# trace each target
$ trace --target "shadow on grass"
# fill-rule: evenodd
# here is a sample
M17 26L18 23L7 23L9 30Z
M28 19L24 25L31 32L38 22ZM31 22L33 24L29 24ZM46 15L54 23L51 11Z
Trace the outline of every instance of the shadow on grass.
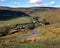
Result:
M25 13L20 11L16 11L8 10L0 10L0 20L2 21L9 20L15 18L22 17L29 16L29 15Z

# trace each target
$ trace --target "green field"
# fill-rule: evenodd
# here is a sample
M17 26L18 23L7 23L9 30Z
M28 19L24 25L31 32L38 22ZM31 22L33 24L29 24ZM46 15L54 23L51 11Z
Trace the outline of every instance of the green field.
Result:
M29 17L21 17L17 18L5 21L0 21L0 26L9 26L14 24L23 23L27 23L31 21L31 18Z

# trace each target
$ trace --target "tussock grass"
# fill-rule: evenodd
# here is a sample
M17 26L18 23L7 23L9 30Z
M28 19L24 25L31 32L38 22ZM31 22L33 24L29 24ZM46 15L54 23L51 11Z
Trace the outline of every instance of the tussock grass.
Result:
M60 48L60 33L59 35L60 31L59 33L60 27L59 28L60 24L58 27L57 23L56 25L51 25L39 27L35 28L36 31L41 32L41 35L37 37L33 38L30 38L22 40L16 40L2 43L0 43L0 47L3 48L5 46L7 48Z

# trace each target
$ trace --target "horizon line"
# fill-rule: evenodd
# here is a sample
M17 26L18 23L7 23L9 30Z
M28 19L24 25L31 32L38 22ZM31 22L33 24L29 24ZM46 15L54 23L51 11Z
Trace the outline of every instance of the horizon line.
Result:
M44 6L40 6L28 7L17 7L5 6L0 6L0 7L4 7L13 8L31 8L38 7L42 7ZM50 6L50 8L60 8L59 6L55 7L57 6ZM47 7L46 5L45 7ZM49 7L48 6L48 8L49 8Z

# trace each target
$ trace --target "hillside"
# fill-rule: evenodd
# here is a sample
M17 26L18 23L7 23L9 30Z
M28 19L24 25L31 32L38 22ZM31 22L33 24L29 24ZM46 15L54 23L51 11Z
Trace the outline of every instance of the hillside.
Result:
M29 16L29 14L35 13L38 12L36 13L40 12L53 10L56 10L58 8L50 7L36 7L24 8L14 8L8 7L0 6L0 20L5 20L12 19L17 17L28 16Z
M5 20L13 19L14 18L23 17L24 15L24 17L29 15L23 12L19 11L5 10L0 10L0 22L2 20L6 21Z
M46 14L51 11L50 10L56 10L57 8L54 8L54 7L30 7L30 8L11 8L11 7L0 6L0 25L2 26L2 25L7 25L7 24L21 23L25 21L25 22L27 22L27 20L28 20L28 22L30 22L30 17L33 17L33 14L34 16L41 16L42 18L46 16L44 15L45 12ZM22 20L21 20L21 17L26 17L26 21L25 20L24 18L22 18ZM17 22L14 22L14 20L16 21L17 20ZM49 16L50 13L47 16ZM18 21L20 20L21 22ZM30 14L32 14L31 16ZM28 19L27 19L28 16ZM24 19L24 21L23 20ZM9 22L7 23L7 22ZM52 13L53 14L53 13ZM38 15L37 14L38 14ZM44 15L44 16L43 15ZM43 17L42 16L43 16ZM15 19L16 19L16 20ZM3 21L3 22L2 22Z
M54 23L60 23L60 9L57 9L55 10L46 11L42 12L38 12L30 14L31 16L35 17L36 16L40 17L40 20L47 19L49 22Z
M32 18L36 16L40 17L39 20L42 20L45 19L48 20L51 23L53 24L53 23L60 23L60 9L57 8L54 8L54 7L30 7L30 8L11 8L11 7L4 7L4 6L0 6L0 25L3 25L3 24L11 24L11 23L14 24L14 23L21 23L21 22L24 22L25 20L23 21L23 19L22 20L20 20L21 19L21 17L26 17L27 18L28 17L29 20L28 22L30 22L31 19L30 19L30 16ZM17 22L13 22L13 20L15 20L16 18ZM21 22L19 22L19 19ZM8 23L5 23L8 22ZM4 21L2 22L2 21ZM56 19L57 18L57 19ZM26 20L27 21L27 20ZM12 22L13 22L13 23Z

